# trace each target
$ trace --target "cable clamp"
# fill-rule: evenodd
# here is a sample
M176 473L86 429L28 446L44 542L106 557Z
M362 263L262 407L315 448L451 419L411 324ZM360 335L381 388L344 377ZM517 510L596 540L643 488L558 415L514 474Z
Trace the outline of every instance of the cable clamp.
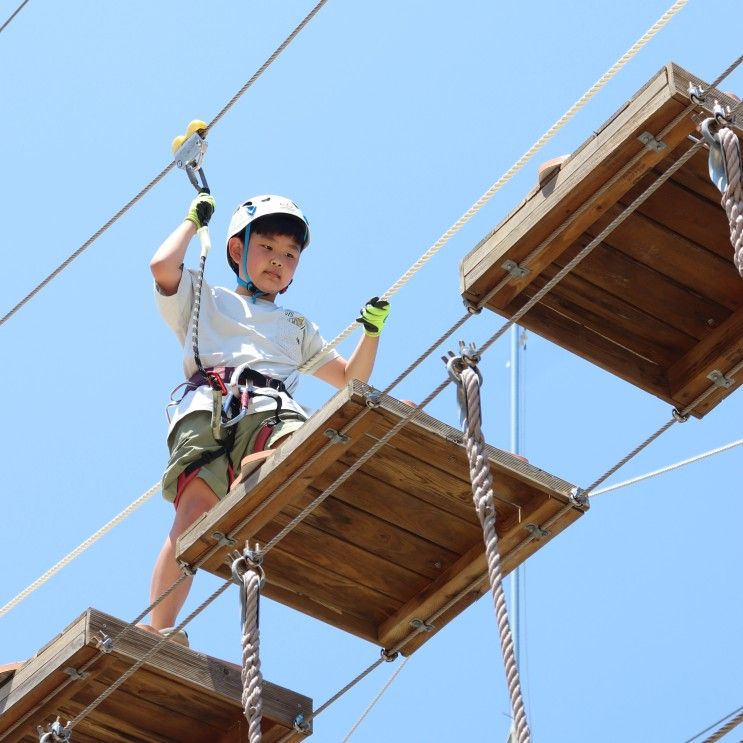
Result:
M265 572L262 566L263 562L263 555L257 548L254 550L246 546L242 553L238 551L233 551L232 556L233 560L231 570L234 581L239 585L243 585L243 577L247 571L254 571L259 577L259 589L264 587L266 580Z
M647 149L656 152L660 152L667 148L667 145L663 142L657 139L651 132L645 131L638 137L639 141L643 143Z
M424 620L419 618L414 618L409 623L411 627L422 632L430 632L435 630L435 625L429 624Z
M99 651L103 653L108 654L112 652L114 648L114 642L112 638L107 635L100 629L93 639Z
M700 85L694 83L690 81L688 85L687 93L691 101L697 105L703 105L705 98L705 92Z
M331 443L336 444L346 444L352 441L350 437L337 431L337 429L329 428L324 431L324 435L329 439Z
M389 650L382 648L380 654L382 658L383 658L385 662L394 662L399 656L399 652L395 651L396 652L390 652Z
M185 575L190 576L194 576L198 569L185 562L179 560L179 565L181 570Z
M374 390L369 390L364 394L365 402L366 406L371 409L375 409L381 405L381 392Z
M726 192L729 182L727 161L720 138L719 130L721 126L726 126L727 121L722 114L723 110L716 102L715 109L715 116L704 119L700 125L700 129L709 151L708 160L708 170L710 179L722 194ZM740 150L737 137L735 141L739 152Z
M38 725L37 730L39 737L39 743L65 743L71 740L71 735L72 731L69 725L63 727L58 716L55 721L44 728Z
M528 523L525 528L537 539L541 539L546 537L550 534L549 530L543 528L536 524L532 523Z
M734 385L734 379L726 376L719 370L714 370L707 375L707 378L711 380L715 386L720 388L729 389Z
M311 721L307 721L302 713L298 713L292 722L292 726L295 731L299 733L307 735L311 734L312 730L312 726Z
M504 263L500 264L502 268L509 273L512 278L522 278L530 273L530 269L522 266L515 261L508 258Z
M471 315L479 315L482 311L482 307L474 302L468 299L463 299L463 303L465 307L467 312Z
M81 672L72 666L63 668L63 672L68 675L75 680L84 680L91 674L86 671Z
M589 506L589 499L587 494L583 489L578 487L574 487L571 491L569 498L573 505L586 510Z
M689 420L690 414L683 415L676 407L672 411L672 416L676 422L683 423L687 422Z
M212 532L212 537L216 542L218 546L223 547L233 547L238 543L235 539L219 531Z

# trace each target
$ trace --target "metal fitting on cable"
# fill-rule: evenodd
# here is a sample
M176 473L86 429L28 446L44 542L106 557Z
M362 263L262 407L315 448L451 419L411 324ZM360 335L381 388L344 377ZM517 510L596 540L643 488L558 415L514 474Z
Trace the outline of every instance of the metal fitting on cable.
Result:
M417 630L421 632L430 632L434 630L435 626L426 622L425 620L419 618L415 618L410 621L410 626Z
M463 303L465 307L467 312L471 315L479 315L482 311L482 307L479 305L468 299L463 299Z
M265 573L262 566L263 560L263 555L258 550L254 550L246 546L245 550L241 553L237 551L232 553L233 560L231 568L232 575L234 580L238 585L242 585L245 573L251 570L259 576L259 586L262 590L266 580Z
M381 405L381 393L376 390L370 390L364 394L366 406L371 409L375 409Z
M583 489L578 487L574 487L571 492L569 496L572 503L577 506L581 508L588 508L590 504L588 496Z
M690 81L689 83L687 92L691 101L697 105L703 105L705 98L704 91L701 86L695 84Z
M311 733L311 722L306 720L303 714L299 713L294 719L292 723L293 728L296 732L307 735Z
M184 574L187 576L194 576L198 569L185 562L179 560L179 565L182 572Z
M391 652L386 649L382 648L380 654L382 658L383 658L385 662L394 662L399 656L399 652L395 651L396 652Z
M672 417L677 421L675 422L684 423L689 420L690 414L683 415L676 407L672 411Z
M95 642L99 651L103 653L108 654L112 652L114 647L113 639L100 630L94 638L94 642Z
M67 726L62 726L59 716L55 721L44 728L38 725L37 730L39 737L39 743L66 743L71 740L71 735L72 731L68 724Z

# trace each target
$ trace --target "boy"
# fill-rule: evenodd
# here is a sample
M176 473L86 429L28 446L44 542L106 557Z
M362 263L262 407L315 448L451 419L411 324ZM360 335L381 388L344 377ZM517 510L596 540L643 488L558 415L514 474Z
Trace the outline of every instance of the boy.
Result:
M302 253L310 239L308 221L291 200L275 195L256 196L240 205L233 215L227 232L227 260L236 275L238 286L234 291L202 284L198 331L198 355L213 384L229 384L235 368L243 367L239 382L254 384L246 414L231 430L231 436L221 443L215 439L212 428L212 392L209 381L198 369L193 353L191 320L196 272L183 271L183 262L190 240L215 209L213 198L201 193L192 203L184 222L164 241L151 260L159 311L184 346L185 394L177 404L168 435L170 457L163 481L163 496L176 505L175 521L158 557L152 577L151 602L158 597L182 575L175 558L175 542L180 535L229 491L244 459L261 461L307 420L303 410L290 396L299 382L297 368L314 357L324 344L316 326L299 314L275 305L275 298L290 286ZM373 369L380 334L389 311L389 304L375 299L366 304L358 321L364 325L364 334L348 361L332 350L314 361L308 372L340 389L352 378L367 382ZM153 609L150 624L143 627L169 636L193 582L190 576ZM172 638L187 645L185 635Z

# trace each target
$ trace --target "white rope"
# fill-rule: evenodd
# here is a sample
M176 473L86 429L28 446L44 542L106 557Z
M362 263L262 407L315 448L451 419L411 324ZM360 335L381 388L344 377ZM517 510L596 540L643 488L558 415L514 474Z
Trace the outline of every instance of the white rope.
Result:
M43 585L56 574L89 548L102 537L123 521L160 490L161 486L158 482L126 508L54 565L15 597L0 608L0 618L9 612L31 594Z
M743 444L743 439L739 439L723 446L705 452L684 460L610 486L591 492L589 497L594 497L609 492L614 491L669 472L729 450L734 448Z
M534 155L558 133L599 91L608 82L690 1L688 0L677 0L625 53L619 60L592 85L513 165L426 251L419 258L380 298L389 299L395 294L474 216L483 208L504 185L529 162ZM345 340L359 325L354 322L323 347L320 351L298 370L303 373L322 356Z
M409 661L412 656L408 656L398 668L393 673L385 684L363 713L357 720L341 742L346 743L366 718L392 684Z

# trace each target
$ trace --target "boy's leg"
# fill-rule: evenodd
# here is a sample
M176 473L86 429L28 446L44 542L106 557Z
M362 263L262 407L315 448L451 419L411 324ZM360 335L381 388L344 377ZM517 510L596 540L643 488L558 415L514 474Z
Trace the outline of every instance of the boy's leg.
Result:
M172 528L164 543L156 562L152 578L150 597L150 602L154 601L174 583L182 575L182 571L175 558L175 548L178 537L186 530L204 513L218 502L217 494L201 479L196 476L184 489L179 500ZM156 630L174 626L178 615L189 593L193 578L189 576L184 580L151 611L151 626Z

